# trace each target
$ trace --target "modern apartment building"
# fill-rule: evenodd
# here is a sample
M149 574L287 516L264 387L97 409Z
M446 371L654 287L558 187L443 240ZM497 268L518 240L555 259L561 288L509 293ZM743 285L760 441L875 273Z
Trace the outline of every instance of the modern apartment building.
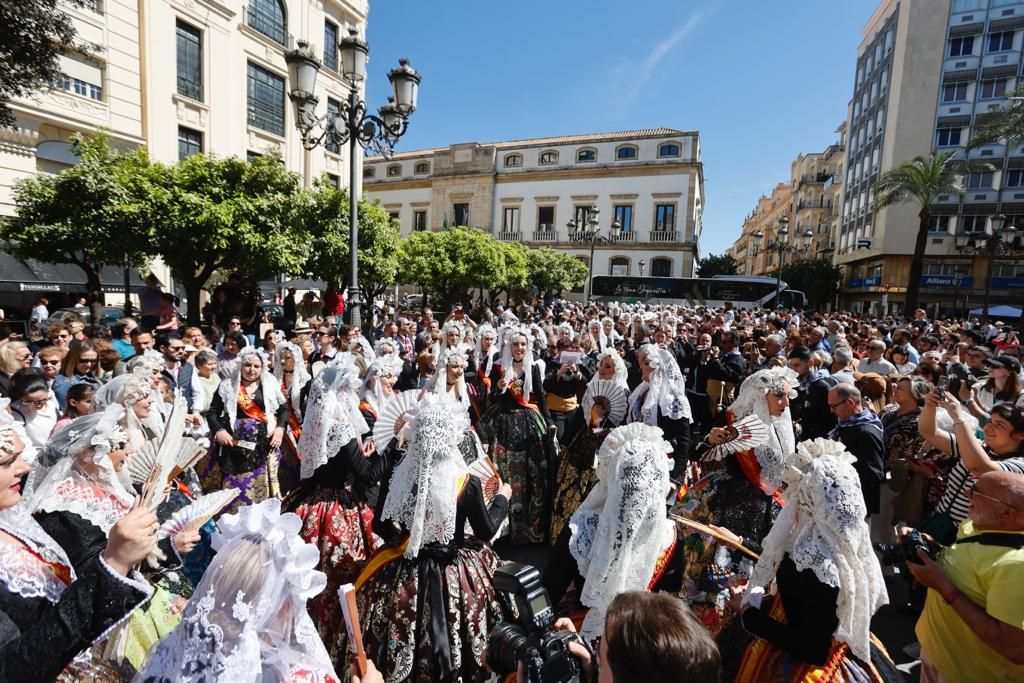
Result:
M399 220L403 236L417 230L440 230L447 226L464 225L480 228L503 240L556 248L587 262L591 247L572 241L569 221L583 227L594 209L599 210L601 231L606 236L614 220L622 226L617 243L596 245L592 274L691 277L698 259L704 197L703 170L698 133L665 128L651 129L486 143L463 143L441 148L396 153L389 159L373 157L365 159L363 183L366 193Z
M800 154L791 162L790 182L781 182L767 195L762 195L753 210L744 221L740 236L727 251L738 263L738 273L749 275L773 275L780 265L779 253L766 251L763 246L778 239L781 218L786 218L788 234L785 241L792 246L803 247L805 234L809 229L813 236L809 250L795 258L831 259L834 251L834 237L845 149L844 123L837 131L840 136L839 140L821 152ZM761 249L757 248L754 234L762 234ZM795 257L788 253L781 263L787 263Z
M1006 97L1020 82L1024 41L1024 2L1017 0L884 0L866 25L857 55L854 93L849 104L848 128L849 136L835 258L846 272L840 304L854 310L901 313L918 224L918 207L908 203L875 212L873 188L879 176L903 161L938 150L964 155L979 120L993 107L1006 102ZM986 260L958 251L956 234L981 232L990 226L990 216L1003 212L1013 224L1024 225L1024 149L995 144L971 151L970 156L988 161L995 170L966 177L967 195L942 195L934 206L922 283L921 300L931 311L958 312L981 304ZM994 263L993 304L1019 301L1024 281L1024 266L1008 258Z
M368 0L250 0L241 3L216 0L96 0L87 8L66 7L82 40L101 46L92 59L70 54L61 58L63 79L55 89L12 103L17 119L14 130L0 129L0 216L14 213L11 189L16 180L39 172L56 172L75 163L67 141L74 134L106 129L114 145L125 147L145 146L154 160L171 162L198 152L245 158L276 151L287 167L309 180L326 172L335 183L347 183L347 149L323 147L307 153L303 148L287 93L287 68L283 57L298 39L307 39L321 54L323 65L316 85L321 109L336 107L349 93L338 72L337 41L351 27L365 34ZM170 282L169 274L158 266L154 269L165 284ZM64 292L77 283L57 283ZM75 268L60 269L74 277Z

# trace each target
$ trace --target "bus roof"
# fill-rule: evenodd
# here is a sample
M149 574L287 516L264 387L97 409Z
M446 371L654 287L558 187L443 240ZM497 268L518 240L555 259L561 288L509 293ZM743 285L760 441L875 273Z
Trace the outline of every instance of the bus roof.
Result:
M711 277L712 280L727 280L741 282L755 282L776 284L776 277L767 276L728 275L718 274ZM783 279L782 284L782 288L788 288L786 283Z

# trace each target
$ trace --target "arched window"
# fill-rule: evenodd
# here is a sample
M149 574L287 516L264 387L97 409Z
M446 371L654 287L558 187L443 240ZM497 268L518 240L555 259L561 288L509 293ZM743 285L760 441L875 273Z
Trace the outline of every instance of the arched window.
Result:
M616 160L633 160L637 159L638 153L638 148L634 145L622 145L616 149Z
M414 169L414 174L427 174L430 170L430 166L428 162L423 161L415 164Z
M521 154L509 154L504 157L504 166L507 168L513 168L522 166L523 159Z
M651 276L656 277L670 277L672 273L672 260L668 258L653 258L651 264Z
M402 173L402 168L400 164L393 164L388 166L387 171L387 177L400 177Z
M614 257L609 260L609 274L612 275L629 276L629 259L626 257Z
M539 156L539 165L554 165L558 163L559 157L558 152L554 151L544 151Z
M658 146L658 158L669 157L678 157L681 153L681 148L679 144L672 142L674 143L664 143Z
M284 6L280 0L250 0L247 9L247 25L283 45L286 45L286 20Z
M596 150L592 148L585 148L577 151L577 162L595 162L597 157Z
M371 179L375 177L375 168L371 167L364 167L363 172L363 179Z

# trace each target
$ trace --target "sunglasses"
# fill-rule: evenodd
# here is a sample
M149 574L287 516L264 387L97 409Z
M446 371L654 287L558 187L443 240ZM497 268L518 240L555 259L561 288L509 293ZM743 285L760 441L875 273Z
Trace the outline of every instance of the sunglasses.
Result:
M49 399L42 399L33 401L29 400L22 400L20 404L27 406L31 406L37 408L42 408L46 407L49 402Z
M79 364L96 364L98 361L98 359L93 359L79 358L77 362Z
M40 365L51 365L58 366L62 363L60 359L40 359Z

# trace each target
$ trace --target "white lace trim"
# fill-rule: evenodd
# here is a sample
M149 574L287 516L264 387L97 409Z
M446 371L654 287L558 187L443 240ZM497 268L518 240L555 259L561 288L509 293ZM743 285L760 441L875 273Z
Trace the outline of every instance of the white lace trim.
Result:
M6 543L0 543L0 580L9 591L26 598L42 597L51 603L56 603L67 587L45 564L28 552L25 548Z
M51 495L47 495L38 505L37 510L45 512L66 511L77 515L101 529L105 534L128 512L128 506L94 485L79 482L71 476L67 476L53 486Z

